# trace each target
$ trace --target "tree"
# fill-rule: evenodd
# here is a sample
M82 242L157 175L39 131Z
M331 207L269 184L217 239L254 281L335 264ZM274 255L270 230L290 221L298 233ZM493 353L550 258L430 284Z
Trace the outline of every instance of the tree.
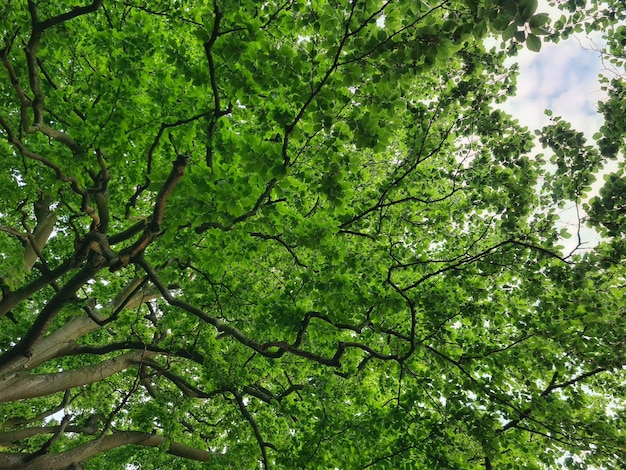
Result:
M550 28L536 1L504 2L280 1L254 2L159 0L60 5L56 2L12 0L0 8L3 30L0 122L2 166L0 177L2 281L0 351L0 468L116 468L135 467L218 468L532 468L554 465L562 456L573 469L581 461L618 468L626 456L623 403L618 398L624 384L623 257L612 258L610 241L587 255L562 254L556 212L564 200L580 200L605 157L560 119L541 131L541 141L555 152L556 172L532 154L533 134L495 107L515 90L515 70L503 63L523 42L536 51ZM486 50L483 38L501 32L506 48Z

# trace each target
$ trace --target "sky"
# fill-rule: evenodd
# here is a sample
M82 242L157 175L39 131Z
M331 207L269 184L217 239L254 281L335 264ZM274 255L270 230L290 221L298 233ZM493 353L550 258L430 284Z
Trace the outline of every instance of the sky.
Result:
M599 53L592 49L602 42L597 34L593 40L584 36L572 37L557 44L545 43L538 54L526 49L522 50L514 60L520 64L520 75L518 79L517 95L505 104L505 109L515 115L521 123L533 129L541 127L549 122L549 117L544 114L544 109L551 109L555 116L561 116L572 123L575 128L584 132L589 137L598 130L602 122L602 116L597 113L597 102L605 98L606 94L601 90L598 80L598 76L602 69Z
M580 34L558 44L544 43L539 54L524 48L513 60L519 64L519 73L516 96L509 99L502 108L517 118L522 125L528 126L531 131L538 129L549 123L550 118L543 112L547 109L552 110L554 116L560 116L571 123L574 129L582 131L590 141L593 134L598 131L602 123L602 117L597 111L597 102L606 98L606 94L602 89L597 76L604 70L598 49L603 42L599 33L591 37ZM567 228L573 237L562 241L564 254L569 254L578 244L577 235L579 224L576 205L572 203L567 205L559 214L561 228ZM596 231L583 225L579 227L583 250L591 248L599 242L600 238ZM603 181L600 174L591 194L596 195ZM583 208L578 207L578 213L584 217ZM538 144L539 152L545 152ZM540 6L538 11L545 11Z

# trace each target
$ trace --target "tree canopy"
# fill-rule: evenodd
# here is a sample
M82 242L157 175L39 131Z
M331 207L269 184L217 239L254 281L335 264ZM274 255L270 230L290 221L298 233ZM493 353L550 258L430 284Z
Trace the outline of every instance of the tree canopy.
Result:
M601 192L589 200L591 185L606 160L620 158L626 132L624 83L620 74L604 81L610 97L599 106L606 123L591 143L562 116L533 133L497 107L515 91L517 70L504 61L523 46L538 52L544 39L556 41L576 31L601 29L609 35L605 54L621 68L626 34L620 1L597 5L575 0L563 3L564 16L552 20L531 0L445 0L440 2L376 0L224 0L85 1L9 0L1 5L0 84L0 469L131 468L293 469L578 468L625 468L626 320L623 301L626 212L623 171L609 175ZM605 238L591 250L563 250L557 211L567 203L585 204L587 219ZM499 47L486 46L489 37L498 37Z

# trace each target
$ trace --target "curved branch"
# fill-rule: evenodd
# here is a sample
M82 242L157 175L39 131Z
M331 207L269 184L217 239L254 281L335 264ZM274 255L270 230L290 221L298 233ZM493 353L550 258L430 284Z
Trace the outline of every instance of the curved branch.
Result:
M202 310L179 299L172 296L171 293L158 277L156 271L144 260L140 258L135 261L146 273L148 277L161 293L164 299L171 305L182 309L213 326L222 333L231 336L244 345L250 347L254 350L268 357L279 357L283 355L285 351L275 352L269 352L265 349L257 342L245 336L239 331L225 322L216 318L209 316Z
M307 266L300 261L297 255L294 250L295 247L286 243L280 235L269 235L258 232L250 232L249 235L253 237L259 238L265 240L274 240L280 244L289 252L293 259L296 265L306 268Z
M147 222L143 220L140 220L133 225L127 229L114 235L108 237L108 241L110 245L114 245L127 240L133 236L137 234L146 228Z
M212 228L217 228L223 231L230 231L237 224L257 214L265 200L269 198L271 193L277 182L276 178L267 183L265 191L258 197L253 207L243 214L233 219L229 224L225 225L218 222L205 222L198 226L195 230L196 233L201 234ZM274 202L275 201L268 201L267 204Z
M92 266L88 263L77 273L52 297L33 322L31 327L18 344L0 356L0 371L5 371L11 367L15 362L19 360L20 356L28 358L33 357L33 349L35 345L49 329L52 323L67 301L72 298L77 291L81 287L97 273L99 268Z
M109 450L128 445L137 445L151 447L159 447L167 442L164 436L144 432L132 431L116 431L111 434L103 436L64 452L38 456L32 459L32 455L0 453L0 470L34 470L38 469L59 470L69 468L74 464L80 463L98 454ZM207 451L190 447L170 440L166 450L169 454L203 462L220 455Z
M219 332L232 337L242 344L252 349L263 356L270 358L278 358L283 356L287 352L330 367L340 367L342 358L346 350L345 343L339 342L336 353L331 359L305 350L298 349L297 345L291 345L284 341L277 341L267 342L262 344L248 337L235 328L223 321L214 317L207 315L203 310L192 305L178 298L173 297L171 293L158 277L154 269L144 259L138 258L134 262L141 267L142 267L152 282L161 293L164 299L172 306L177 307L195 316L205 322L215 327Z
M32 427L0 433L0 446L7 447L20 440L27 439L36 436L46 434L58 434L62 429L61 425L57 426ZM64 427L63 432L77 433L82 434L92 435L97 432L97 428L86 426L68 426L70 425Z
M12 429L30 424L35 422L39 422L50 416L63 410L71 400L69 391L66 391L60 403L55 407L47 410L43 412L27 418L20 416L12 417L0 425L0 429L4 430L7 429Z
M49 271L30 283L12 292L4 293L2 298L0 301L0 317L1 317L9 312L16 306L23 301L40 290L51 284L70 271L73 267L73 263L70 259L53 270Z
M234 391L232 391L238 406L241 412L244 417L249 423L252 428L253 432L261 450L263 463L263 467L265 470L269 470L269 462L266 448L268 445L263 439L258 426L254 418L250 413L246 407L243 400L241 395Z
M226 390L216 390L208 393L201 390L184 379L166 368L152 361L146 361L145 364L165 377L173 383L185 396L193 398L212 398L224 392Z
M111 272L118 270L129 263L130 259L140 253L160 234L165 212L166 203L176 187L178 183L184 175L186 166L189 160L188 157L180 156L177 160L173 162L173 167L167 179L158 194L150 222L145 229L143 234L134 244L120 252L119 257L119 261L110 267Z
M55 373L34 375L24 372L13 373L0 379L0 403L6 403L30 398L39 397L97 382L135 365L156 354L151 351L132 351L111 359L89 366Z
M209 119L209 123L207 133L206 164L209 168L213 168L213 144L212 146L213 135L219 118L230 112L230 106L226 113L222 112L221 109L219 90L217 83L216 70L212 49L219 35L220 22L223 16L215 1L214 4L214 19L213 28L209 40L204 43L204 48L209 68L210 82L214 100L214 115Z
M555 390L568 387L595 375L599 373L607 371L608 370L602 366L591 371L583 373L567 381L557 384L558 372L555 372L549 384L541 393L538 397L545 397ZM519 417L510 421L497 430L497 432L502 433L514 428L520 428L519 424L530 416L533 410L534 409L529 407L522 412Z
M29 82L30 88L34 96L31 105L34 115L34 124L30 126L25 118L25 109L29 102L20 97L22 112L22 124L25 132L40 132L57 141L62 143L71 149L74 154L80 152L80 147L73 139L63 132L51 128L46 124L43 116L45 96L41 88L41 83L39 75L39 64L37 58L37 50L39 46L42 34L46 29L76 17L96 10L103 0L96 0L89 6L76 8L67 13L50 18L42 22L38 21L37 9L34 1L28 0L28 7L31 18L32 26L31 36L25 48Z
M36 27L42 32L47 29L54 26L70 20L82 15L85 15L96 11L102 4L103 0L94 0L92 3L86 6L78 7L74 8L68 12L55 16L41 22L36 22Z

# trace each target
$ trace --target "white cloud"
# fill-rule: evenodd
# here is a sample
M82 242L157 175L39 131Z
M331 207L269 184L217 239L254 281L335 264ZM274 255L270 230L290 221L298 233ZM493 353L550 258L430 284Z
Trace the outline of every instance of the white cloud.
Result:
M551 109L555 115L560 116L571 122L575 129L581 130L589 137L602 125L602 117L597 112L597 103L607 95L600 89L598 77L602 67L598 52L582 46L584 41L574 37L556 44L548 43L544 44L540 53L534 53L524 48L514 60L519 64L520 71L516 96L508 100L502 107L519 119L521 124L535 130L549 123L549 119L544 113L544 109ZM594 40L596 44L600 41L597 36Z
M517 118L522 125L527 126L532 130L539 129L549 123L550 118L543 111L550 108L554 116L559 116L571 123L574 129L583 132L591 143L591 137L602 124L603 118L597 111L598 101L606 98L606 94L601 90L598 78L603 66L597 49L602 40L600 35L596 34L591 39L574 37L556 44L546 43L538 54L524 49L513 60L519 64L519 75L516 95L503 104L503 109ZM573 237L562 241L565 255L578 246L578 231L583 249L595 246L600 240L599 235L591 228L579 224L579 216L584 217L581 208L572 203L559 212L559 226L568 230ZM592 193L597 193L600 184L595 184ZM598 175L600 182L602 177Z

